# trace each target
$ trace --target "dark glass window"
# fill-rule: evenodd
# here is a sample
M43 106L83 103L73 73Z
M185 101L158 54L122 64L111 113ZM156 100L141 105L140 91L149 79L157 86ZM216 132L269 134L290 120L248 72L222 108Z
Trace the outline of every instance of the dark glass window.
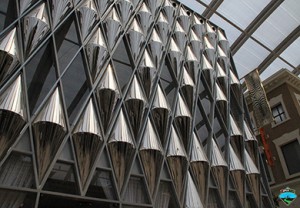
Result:
M285 161L287 167L290 175L300 172L300 145L298 140L297 139L287 144L281 146L281 148Z
M272 108L272 112L274 119L275 124L281 123L282 121L286 120L286 116L282 105L281 103L273 107Z

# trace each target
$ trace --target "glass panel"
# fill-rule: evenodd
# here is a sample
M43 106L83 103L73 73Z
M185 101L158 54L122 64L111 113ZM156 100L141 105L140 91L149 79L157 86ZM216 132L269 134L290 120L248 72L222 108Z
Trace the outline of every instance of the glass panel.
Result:
M231 1L226 1L222 2L222 3L217 10L217 12L218 12L237 25L243 29L245 29L254 19L264 7L268 4L270 0L250 0L252 1L244 0L229 0Z
M282 146L281 147L281 148L285 161L287 167L290 175L300 172L300 145L298 140L297 139L295 140Z
M74 169L73 165L61 162L57 162L54 166L45 184L43 189L51 191L67 193L76 194L78 191L76 182L75 178Z
M116 193L115 188L111 174L109 171L100 170L96 170L90 185L86 194L86 196L98 198L111 199L116 199Z
M281 54L280 56L285 59L285 60L289 62L295 67L297 67L300 63L300 57L298 53L300 46L300 38L298 38Z
M71 60L75 55L79 48L79 41L75 24L75 19L73 14L71 17L66 20L66 21L55 34L56 49L57 49L58 54L57 54L60 71L62 72L70 62Z
M0 3L0 33L16 19L17 15L17 10L15 0L1 0Z
M146 204L144 203L149 203L148 195L146 189L145 183L142 178L136 177L131 177L128 183L126 191L123 197L126 202L135 203L141 203Z
M79 53L73 61L67 71L62 78L63 88L68 114L70 119L70 123L72 123L76 114L82 105L85 99L87 99L88 93L88 86L85 74L83 58L81 53Z
M299 14L300 6L299 2L295 0L288 1L284 1L267 19L255 32L252 36L261 42L271 49L274 49L279 43L283 41L285 37L289 34L298 26L299 26L300 18Z
M206 7L196 1L188 1L184 0L180 0L178 1L184 4L184 5L188 7L194 11L195 11L200 14L204 12L206 8ZM201 0L208 5L211 0Z
M220 15L214 14L210 19L210 21L219 26L226 31L225 32L225 33L228 40L230 44L230 45L234 43L236 39L240 36L241 32L241 31L236 28L228 22L219 16Z
M1 207L10 208L31 208L35 206L36 196L36 194L16 191L0 190L0 203Z
M53 46L51 42L52 41L48 41L37 53L30 61L25 67L28 90L29 106L31 114L33 114L42 101L49 92L53 86L56 80L55 57L53 50Z
M154 207L157 208L178 208L177 200L174 199L175 194L172 190L169 183L162 181L160 184L156 198L155 205Z
M237 52L234 56L235 64L238 74L240 78L244 76L250 72L258 67L261 62L265 59L270 52L265 49L261 46L251 39L248 39L244 44Z

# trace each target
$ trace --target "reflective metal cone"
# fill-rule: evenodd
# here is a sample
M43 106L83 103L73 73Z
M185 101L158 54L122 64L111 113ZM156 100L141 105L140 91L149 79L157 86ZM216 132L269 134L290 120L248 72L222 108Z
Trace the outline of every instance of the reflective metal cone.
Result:
M122 27L121 21L119 17L115 8L114 6L104 21L104 28L107 40L108 40L108 45L110 49L112 49L117 41L117 40L119 37L121 30L121 25Z
M144 2L140 8L140 9L137 13L137 18L140 23L142 29L145 35L146 36L147 36L148 30L153 21L153 18L151 13L149 9L145 3Z
M138 69L138 72L141 78L145 91L147 97L149 97L153 86L153 81L157 71L151 57L150 56L147 49L146 49L143 56L142 60Z
M196 82L198 77L198 73L200 69L200 64L199 60L195 55L192 50L190 46L188 44L186 54L186 63L188 72L193 79L195 83Z
M210 88L212 89L213 77L214 71L210 63L206 58L205 55L202 55L202 68L203 74Z
M171 38L171 42L169 48L168 55L169 55L172 68L173 69L176 76L180 75L179 74L181 64L182 60L182 53L180 49L178 47L176 43L173 38Z
M20 9L20 14L23 14L24 11L35 2L37 1L35 0L21 0L19 1Z
M194 54L197 58L199 60L200 60L201 54L203 50L203 47L202 42L200 38L200 37L197 36L193 29L191 29L190 32L190 42L191 48Z
M242 162L243 160L243 152L244 147L243 135L238 126L236 122L232 116L231 114L230 116L230 121L231 129L230 142L234 150L235 150L239 157Z
M175 184L175 188L176 192L180 199L183 189L185 176L186 172L187 164L187 158L182 144L173 126L172 125L171 130L170 139L167 154L167 159L172 178Z
M165 96L160 86L161 85L158 85L156 91L151 111L152 110L153 119L159 134L162 145L165 146L166 140L166 135L167 131L166 131L168 123L169 116L171 111Z
M245 151L245 164L246 174L250 184L250 186L256 202L259 207L260 204L260 173L256 166L249 155L247 151Z
M183 52L185 48L187 41L187 35L183 28L182 27L177 20L175 24L174 35L174 39L178 47L180 48L181 52Z
M217 105L224 120L225 121L227 121L227 99L225 95L219 86L218 82L217 84L216 82L216 105Z
M229 147L229 160L230 172L233 178L233 181L237 191L237 194L239 198L242 205L244 204L245 188L245 170L242 164L231 146L230 144Z
M98 29L95 33L91 38L87 44L86 47L88 62L91 73L91 75L93 79L94 82L95 80L99 74L107 58L108 54L107 47L100 28L98 28Z
M170 25L172 25L175 18L174 17L175 13L175 9L171 2L169 1L171 0L165 0L162 6L162 10L168 21Z
M120 93L119 88L111 65L110 63L107 67L102 79L98 87L97 88L98 101L100 113L100 117L105 131L106 131L109 124L118 99L119 99L120 95Z
M204 40L204 50L203 52L207 58L211 65L213 65L215 60L215 49L209 41L205 35Z
M189 172L188 171L187 182L187 188L185 198L185 208L204 208L204 207L198 194L197 189L193 180Z
M0 124L1 122L0 129L0 162L4 156L13 143L15 142L26 122L25 102L22 97L23 96L23 92L21 78L20 74L15 81L6 89L0 97Z
M99 17L103 17L101 16L106 12L108 8L113 2L113 0L95 0L98 11Z
M156 25L158 29L159 35L160 33L161 40L162 40L164 44L166 44L169 37L170 30L170 26L169 23L166 18L164 14L162 13L164 12L160 12L160 13L157 20Z
M218 44L217 46L217 58L220 59L225 60L223 61L227 62L228 58L224 51L223 50Z
M38 45L43 39L50 29L49 19L47 13L46 9L46 5L44 2L24 17L23 25L24 43L25 55L28 56Z
M99 19L96 7L93 0L86 0L80 7L78 10L79 17L81 30L82 39L85 40L85 39L88 35L94 26L96 22Z
M0 83L10 74L15 70L20 63L19 58L19 51L17 39L16 28L13 28L0 42Z
M117 180L119 190L121 190L122 189L125 177L128 171L129 166L132 159L132 156L135 148L131 134L127 123L124 116L122 109L121 109L112 132L109 138L108 145L113 166L116 180Z
M178 22L179 20L180 24L186 32L189 30L190 24L191 22L190 17L187 12L182 6L179 11Z
M141 157L143 166L145 171L146 178L149 186L150 192L153 196L159 176L161 164L163 156L161 144L160 145L159 139L152 124L151 123L150 119L147 120L147 125L144 132L142 139L141 145L139 150L140 152Z
M146 104L146 99L138 81L136 76L135 76L130 86L129 90L125 99L125 104L129 117L130 123L132 127L135 138L137 138L144 111Z
M176 125L177 126L182 138L184 146L186 149L187 150L188 145L190 141L189 142L190 134L191 121L192 117L191 114L188 108L181 95L179 93L176 109L175 116L174 120Z
M151 54L154 59L154 63L157 69L158 67L159 69L159 63L160 63L163 51L163 43L161 39L158 34L157 30L154 28L152 31L148 44L149 48Z
M52 0L51 3L52 13L51 11L52 15L52 20L53 28L55 28L67 14L73 7L73 3L72 0Z
M145 1L150 9L151 13L154 15L155 15L159 8L162 3L163 0L155 0L157 1L149 0L145 0Z
M196 34L199 38L201 40L203 39L203 35L205 31L204 20L200 17L194 14L193 17L193 21L194 19L192 27L193 31L195 31Z
M246 149L247 149L252 159L257 166L258 166L258 143L255 136L254 135L250 130L248 126L244 120L244 127L245 137L244 137Z
M223 203L226 204L226 200L227 182L227 177L226 177L228 169L227 163L225 161L219 149L213 138L212 141L211 160L211 169L213 174L214 174L216 181Z
M221 31L219 28L217 31L218 43L227 56L229 55L230 47L229 42L222 32Z
M206 21L204 25L205 27L205 34L206 36L209 40L213 47L217 46L216 45L217 39L215 29L214 31L213 26L209 25L211 24Z
M136 62L138 57L139 56L142 45L144 43L145 39L145 37L141 28L135 17L130 27L128 33L127 31L127 36L129 41L129 45L131 49L133 56L133 58Z
M60 146L67 131L66 127L65 118L62 107L61 100L58 87L56 89L46 103L35 119L33 123L33 132L35 141L35 145L37 157L38 177L40 184L43 179Z
M123 25L126 24L133 10L133 4L131 0L118 0L117 3L117 7L121 17Z
M220 78L227 79L227 76L224 70L217 61L216 68L217 74L217 78Z
M81 116L74 130L73 135L74 146L75 146L77 160L80 176L82 186L85 187L86 185L87 179L91 172L92 167L96 159L103 141L101 134L99 122L95 111L92 99L91 98L84 112Z
M194 90L195 85L192 79L188 73L185 67L183 67L183 72L182 83L181 87L183 94L184 97L188 107L189 107L190 112L191 112L193 108Z
M207 184L208 184L206 180L207 180L208 173L209 163L204 150L195 133L193 131L192 139L192 143L191 148L192 146L190 157L190 165L191 171L194 177L195 182L202 201L205 202L206 198L206 192Z
M231 69L229 70L230 74L231 85L238 85L239 87L240 83L238 79L234 73L233 73Z

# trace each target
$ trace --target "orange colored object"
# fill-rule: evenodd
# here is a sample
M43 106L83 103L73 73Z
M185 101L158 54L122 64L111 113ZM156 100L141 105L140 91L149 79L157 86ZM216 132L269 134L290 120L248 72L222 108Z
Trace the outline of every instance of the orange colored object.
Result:
M262 142L264 149L265 154L267 159L268 165L273 166L274 164L274 162L271 151L270 152L270 147L266 139L264 130L263 128L259 128L259 130Z

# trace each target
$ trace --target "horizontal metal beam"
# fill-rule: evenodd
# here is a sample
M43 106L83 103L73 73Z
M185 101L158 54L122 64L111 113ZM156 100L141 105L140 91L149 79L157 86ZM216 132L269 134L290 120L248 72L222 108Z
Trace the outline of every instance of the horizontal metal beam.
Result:
M272 0L256 17L247 27L242 33L235 41L232 45L231 48L231 53L234 55L242 46L257 29L281 4L284 0Z
M202 13L202 16L208 19L215 13L218 8L222 3L225 0L213 0L208 6L206 10Z

